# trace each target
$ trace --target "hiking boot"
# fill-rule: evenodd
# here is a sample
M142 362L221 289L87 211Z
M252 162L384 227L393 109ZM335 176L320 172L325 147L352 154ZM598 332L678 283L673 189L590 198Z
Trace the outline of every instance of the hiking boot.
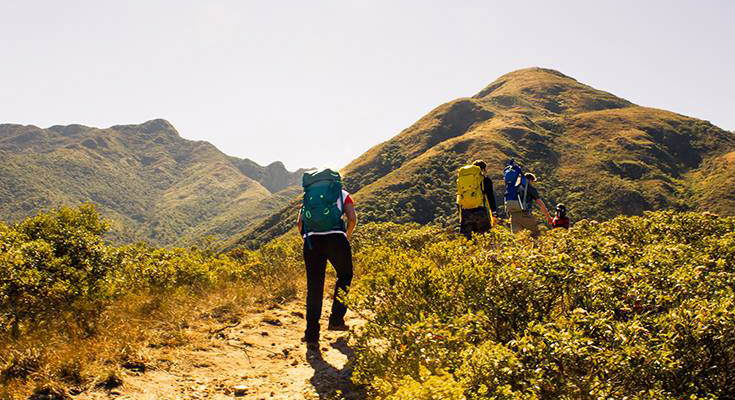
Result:
M327 328L327 330L334 331L349 331L349 327L343 322L341 323L330 323Z

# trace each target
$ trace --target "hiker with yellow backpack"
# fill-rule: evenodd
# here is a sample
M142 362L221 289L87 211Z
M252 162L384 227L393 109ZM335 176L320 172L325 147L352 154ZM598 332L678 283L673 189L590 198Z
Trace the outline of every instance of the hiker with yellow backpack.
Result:
M470 165L459 168L457 182L457 204L460 220L460 233L470 239L473 233L483 233L489 231L496 222L497 214L497 209L492 180L486 176L486 163L481 160L476 160Z

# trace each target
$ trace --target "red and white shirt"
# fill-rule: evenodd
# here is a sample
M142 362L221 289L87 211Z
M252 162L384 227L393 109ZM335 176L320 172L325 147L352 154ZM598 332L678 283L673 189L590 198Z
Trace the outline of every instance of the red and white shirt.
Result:
M354 204L353 200L348 192L342 189L342 201L337 200L336 204L338 209L344 214L343 205ZM339 230L330 230L332 231L316 232L308 232L302 235L305 238L312 235L324 235L329 234L340 233L346 236L346 232Z

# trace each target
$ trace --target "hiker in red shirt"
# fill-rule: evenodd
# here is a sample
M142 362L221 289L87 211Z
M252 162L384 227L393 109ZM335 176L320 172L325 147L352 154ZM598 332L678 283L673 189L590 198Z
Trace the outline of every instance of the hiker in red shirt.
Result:
M570 219L566 216L567 210L565 204L559 203L556 207L556 215L552 222L552 229L561 228L568 229L570 224Z
M357 219L354 202L349 193L343 189L340 173L328 169L305 172L302 179L304 190L304 197L297 224L304 239L303 252L306 270L307 284L306 307L306 328L303 340L311 351L319 349L320 326L327 260L334 267L337 276L331 312L327 329L334 331L349 331L344 319L348 307L342 302L339 292L348 292L353 276L352 251L349 241L357 223Z

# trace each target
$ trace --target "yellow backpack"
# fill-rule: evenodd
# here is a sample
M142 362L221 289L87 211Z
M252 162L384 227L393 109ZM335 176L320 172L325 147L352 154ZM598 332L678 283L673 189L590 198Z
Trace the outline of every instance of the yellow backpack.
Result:
M486 199L484 192L484 176L480 167L473 165L469 165L459 168L457 180L457 204L463 209L471 209L485 206L487 208Z

